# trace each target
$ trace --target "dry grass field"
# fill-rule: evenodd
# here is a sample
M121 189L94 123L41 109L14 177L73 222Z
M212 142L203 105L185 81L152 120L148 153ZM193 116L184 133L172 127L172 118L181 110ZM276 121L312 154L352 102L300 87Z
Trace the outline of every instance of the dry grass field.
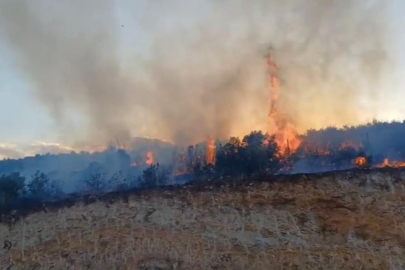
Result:
M313 175L280 176L273 180L233 182L228 184L195 185L175 189L111 194L80 200L73 204L55 207L51 205L27 215L10 217L0 225L0 269L206 269L405 269L405 172L394 169L366 171L357 170Z

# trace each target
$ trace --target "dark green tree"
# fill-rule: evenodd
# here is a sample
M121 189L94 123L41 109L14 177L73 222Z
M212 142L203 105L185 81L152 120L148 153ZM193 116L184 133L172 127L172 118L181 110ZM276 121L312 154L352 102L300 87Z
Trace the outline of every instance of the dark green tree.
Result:
M32 175L30 183L28 183L28 190L31 194L36 195L45 195L49 190L49 183L50 181L46 174L45 174L38 171L33 175Z
M105 174L101 172L97 171L91 174L89 178L85 180L86 187L92 191L97 191L97 192L101 191L105 188L106 184L105 178Z
M49 190L48 188L49 195L53 198L57 198L63 196L64 194L63 190L62 185L59 181L52 180L49 184Z
M105 189L107 186L106 176L107 174L105 169L102 164L101 164L97 162L93 162L88 165L84 172L84 179L85 189L86 189L93 192L98 192Z
M118 172L113 174L109 180L108 182L109 186L110 189L119 190L124 190L129 188L129 182L128 177L125 176L122 171L120 171Z
M242 153L244 150L241 143L240 139L236 137L232 137L229 142L224 145L220 145L217 150L215 169L219 175L234 176L241 174L245 170L242 168L243 164L243 160Z
M249 175L260 172L275 173L279 168L279 160L277 156L278 148L273 137L268 136L259 131L254 131L244 137L242 141L238 138L235 137L231 138L229 142L224 145L220 145L217 154L217 160L215 168L216 172L220 175L228 176Z
M12 200L18 197L24 193L25 185L25 177L22 176L18 173L13 173L6 175L2 175L0 178L0 199L1 205L7 205Z
M159 163L155 164L157 165L151 165L150 167L143 171L142 178L141 177L140 187L143 188L151 188L165 185L167 184L169 179L170 171L169 169L159 165Z

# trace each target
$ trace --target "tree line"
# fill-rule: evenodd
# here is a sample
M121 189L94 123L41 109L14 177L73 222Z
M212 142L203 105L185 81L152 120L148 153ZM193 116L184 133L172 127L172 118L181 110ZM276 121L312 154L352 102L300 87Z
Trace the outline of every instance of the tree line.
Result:
M106 171L112 168L105 168L98 163L91 163L85 171L81 184L76 191L83 192L101 192L139 188L152 188L173 183L180 183L182 179L200 181L212 179L231 177L248 177L252 175L273 175L278 172L287 172L302 160L313 166L322 166L330 170L339 169L352 164L352 160L360 156L365 156L365 149L346 148L342 149L336 148L330 150L330 155L324 155L306 150L302 147L295 153L285 156L279 155L279 149L274 137L264 134L260 131L254 131L242 138L234 137L223 143L217 143L215 160L215 164L207 164L205 158L206 150L198 146L189 146L185 152L175 156L172 164L152 164L137 175L131 175L127 172L120 171L107 175ZM63 194L63 187L59 182L52 180L44 173L38 171L28 180L18 173L11 173L0 176L0 207L4 207L21 197L28 197L40 199L60 198ZM113 160L119 160L119 164L124 163L130 168L130 157L122 150L118 150L117 155L121 158ZM369 156L367 160L372 160Z

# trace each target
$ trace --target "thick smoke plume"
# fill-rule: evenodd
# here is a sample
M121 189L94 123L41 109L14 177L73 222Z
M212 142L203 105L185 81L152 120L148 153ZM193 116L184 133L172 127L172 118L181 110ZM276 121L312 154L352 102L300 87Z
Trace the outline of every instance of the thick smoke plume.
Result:
M60 129L61 140L69 143L100 144L123 142L135 135L156 137L183 144L204 140L209 136L219 138L242 134L254 129L267 129L269 88L264 56L270 52L279 66L282 86L281 101L283 110L300 132L327 125L356 124L371 116L365 114L360 102L377 96L378 83L388 59L385 41L390 33L386 17L389 1L326 0L189 1L177 1L169 5L164 1L138 1L138 5L128 2L88 0L52 1L0 0L0 38L15 55L17 65L30 80L41 104L46 106ZM131 19L123 23L122 14L129 14Z

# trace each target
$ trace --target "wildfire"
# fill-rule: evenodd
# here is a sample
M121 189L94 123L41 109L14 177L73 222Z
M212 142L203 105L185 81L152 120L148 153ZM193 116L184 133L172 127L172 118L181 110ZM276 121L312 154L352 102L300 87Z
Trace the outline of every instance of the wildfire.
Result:
M190 173L193 171L189 169L191 168L186 165L188 165L187 154L188 153L184 152L182 153L181 153L175 158L174 173L175 176L178 176Z
M316 153L318 154L316 155L323 156L329 156L331 155L331 151L327 149L317 149Z
M391 161L387 158L385 158L383 163L376 166L376 167L381 168L387 167L394 168L405 168L405 162L401 161L395 161L389 162Z
M364 157L359 157L357 158L356 158L355 162L358 167L362 167L366 166L367 163L367 159Z
M300 146L303 151L304 156L305 155L310 154L314 154L320 156L328 156L332 153L330 149L330 143L328 143L325 145L318 145L306 142L303 142Z
M354 143L354 142L349 141L347 142L342 143L340 148L341 150L354 149L358 151L363 148L363 145L361 143L359 144Z
M280 86L279 73L279 68L271 56L272 55L266 55L267 62L268 72L270 76L270 88L271 90L270 101L269 124L276 130L269 130L269 134L274 133L276 142L280 149L280 155L287 155L296 151L301 144L301 140L298 135L294 127L287 119L286 115L279 111L279 101L281 90Z
M146 164L148 165L152 165L154 163L154 159L153 152L149 151L147 154Z
M216 151L215 140L213 139L208 139L207 142L207 147L206 160L206 164L208 164L215 165Z

